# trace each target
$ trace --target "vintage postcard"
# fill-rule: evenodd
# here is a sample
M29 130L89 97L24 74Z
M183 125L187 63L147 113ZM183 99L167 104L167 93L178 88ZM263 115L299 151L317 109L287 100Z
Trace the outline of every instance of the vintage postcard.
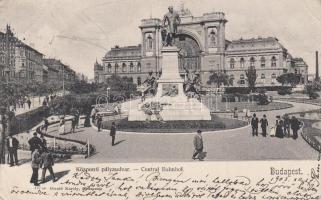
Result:
M321 56L321 0L90 0L0 0L0 200L49 200L53 199L98 200L229 199L276 200L321 200L321 84L319 68Z

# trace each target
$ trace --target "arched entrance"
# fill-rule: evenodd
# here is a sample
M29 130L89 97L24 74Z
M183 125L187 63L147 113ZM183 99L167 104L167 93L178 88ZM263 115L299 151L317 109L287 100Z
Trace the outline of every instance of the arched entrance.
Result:
M186 34L178 34L176 38L175 39L175 46L182 50L180 52L179 65L179 69L181 73L185 72L184 68L190 70L188 71L193 72L194 71L199 72L201 68L200 64L200 53L201 51L199 46L195 39L190 36Z

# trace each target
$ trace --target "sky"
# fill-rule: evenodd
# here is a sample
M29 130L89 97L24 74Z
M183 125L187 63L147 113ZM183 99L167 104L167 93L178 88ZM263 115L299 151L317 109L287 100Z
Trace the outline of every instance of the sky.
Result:
M93 68L96 58L100 63L102 58L110 48L115 46L138 45L141 41L141 34L139 26L143 18L161 18L167 11L167 7L172 4L176 9L182 4L191 11L194 16L200 16L204 13L213 11L224 12L228 21L225 28L227 40L231 40L261 37L277 37L282 44L295 57L302 57L309 66L309 73L315 73L315 50L321 52L321 0L271 0L267 1L261 0L0 0L0 31L5 31L6 24L9 23L17 37L38 50L48 57L60 59L76 71L93 78L94 72Z

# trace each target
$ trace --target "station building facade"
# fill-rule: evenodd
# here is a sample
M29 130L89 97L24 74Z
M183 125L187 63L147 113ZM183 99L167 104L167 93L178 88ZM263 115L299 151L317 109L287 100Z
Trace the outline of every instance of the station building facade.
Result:
M267 87L281 85L275 80L279 75L290 72L302 74L302 83L307 80L308 67L302 58L293 58L282 44L274 37L243 39L234 40L230 41L225 38L225 28L227 21L224 13L218 12L206 13L199 17L194 17L189 10L182 8L179 12L181 19L175 44L180 49L179 64L179 68L182 78L186 77L186 69L191 72L197 74L200 78L204 87L212 87L207 82L212 72L219 71L227 73L233 81L229 87L248 87L247 83L246 70L250 67L255 67L257 74L256 86ZM148 19L143 19L139 27L141 30L141 44L134 46L128 46L122 47L116 46L106 53L101 63L96 62L94 66L95 76L95 82L100 83L104 82L107 78L114 74L122 76L132 77L135 83L139 84L147 78L151 72L157 74L161 73L162 63L161 51L162 47L161 34L161 19L153 18Z

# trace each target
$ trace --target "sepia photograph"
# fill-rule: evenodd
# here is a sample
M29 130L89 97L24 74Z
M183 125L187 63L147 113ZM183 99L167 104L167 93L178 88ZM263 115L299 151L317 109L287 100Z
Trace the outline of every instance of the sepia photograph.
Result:
M321 63L321 0L199 0L36 0L0 0L0 194L0 200L39 199L237 199L321 199L320 173L321 141L321 83L319 70Z

